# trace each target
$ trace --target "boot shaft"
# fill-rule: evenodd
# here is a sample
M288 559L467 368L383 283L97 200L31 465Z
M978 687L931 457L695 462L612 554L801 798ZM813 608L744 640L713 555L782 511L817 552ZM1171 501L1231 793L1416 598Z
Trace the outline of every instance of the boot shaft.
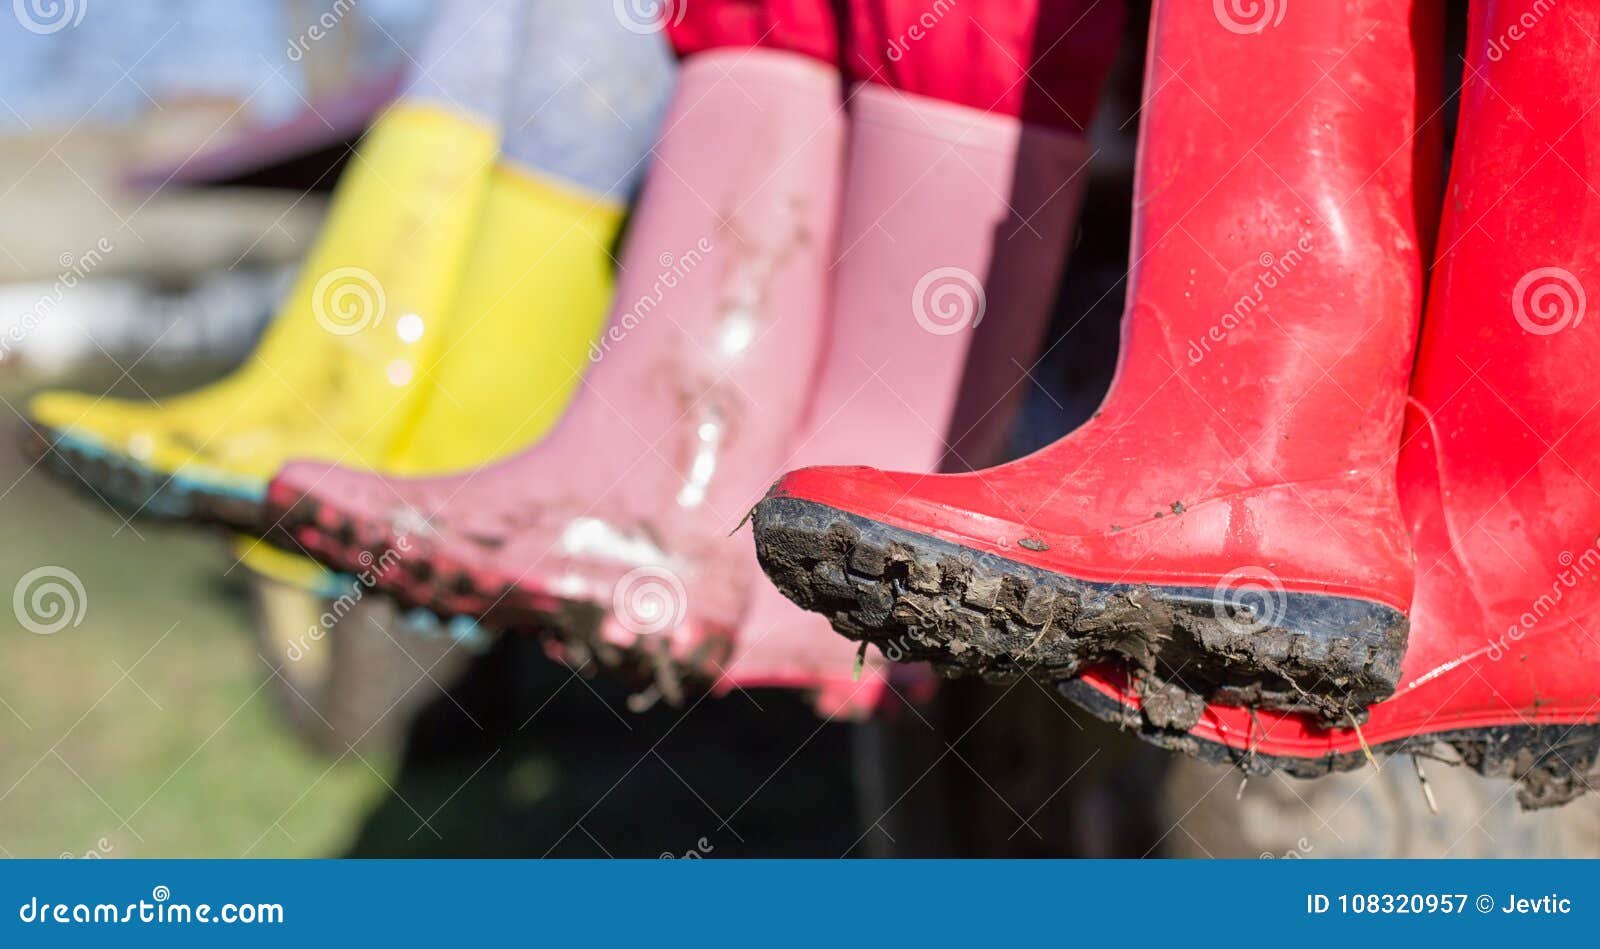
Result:
M1250 477L1293 481L1384 467L1395 452L1421 299L1422 271L1414 180L1432 137L1417 135L1419 121L1432 111L1430 84L1418 85L1412 21L1433 5L1396 0L1294 5L1277 23L1244 24L1202 4L1158 2L1152 22L1138 163L1129 307L1115 391L1120 405L1136 407L1155 395L1187 407L1162 419L1197 445L1221 439L1238 445L1240 468Z
M1590 293L1600 288L1600 174L1589 151L1600 138L1600 72L1596 68L1600 12L1589 6L1540 5L1536 14L1505 3L1474 4L1451 184L1412 394L1437 435L1441 490L1463 500L1463 518L1456 526L1469 558L1497 564L1488 575L1504 577L1504 570L1554 572L1556 550L1591 547L1600 517L1600 472L1590 459L1600 431L1593 380L1600 374L1600 337L1586 319Z

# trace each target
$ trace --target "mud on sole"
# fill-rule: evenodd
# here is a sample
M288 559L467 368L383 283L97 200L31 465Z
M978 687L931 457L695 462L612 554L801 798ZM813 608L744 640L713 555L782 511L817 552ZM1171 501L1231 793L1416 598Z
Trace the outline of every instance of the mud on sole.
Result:
M1375 745L1370 749L1376 758L1406 752L1416 757L1469 767L1487 777L1509 777L1517 783L1517 800L1526 811L1564 804L1593 789L1600 780L1595 764L1600 760L1600 724L1545 725L1508 725L1428 733ZM1138 710L1126 706L1078 679L1055 682L1056 691L1098 718L1132 732L1156 746L1210 762L1234 765L1246 774L1264 774L1276 770L1298 778L1316 778L1334 772L1355 770L1370 764L1365 751L1354 751L1311 758L1267 755L1206 740L1181 730L1154 725Z
M718 648L708 642L686 657L671 656L665 638L643 639L635 646L625 646L605 640L600 633L605 611L599 605L525 590L509 579L470 569L437 550L412 553L398 559L391 570L374 577L376 587L412 609L425 610L442 617L467 618L492 629L533 636L562 646L569 664L580 671L601 670L620 678L633 692L629 705L639 712L659 701L675 707L710 688L729 659L731 643ZM321 504L312 496L302 496L288 504L281 497L267 501L279 524L268 538L293 550L303 546L328 563L353 572L367 569L401 547L400 538L385 525L357 523L339 508ZM310 537L296 535L302 528L311 532Z
M1207 701L1318 713L1331 722L1363 717L1366 706L1390 695L1396 686L1408 625L1404 615L1385 605L1349 598L1287 591L1275 616L1262 618L1210 588L1101 583L1081 580L871 520L812 501L771 496L753 511L758 559L782 592L802 607L825 615L841 635L875 644L894 660L929 662L946 675L972 674L1003 681L1024 674L1048 681L1062 680L1099 661L1129 662L1163 685L1158 707L1162 725L1182 730L1194 724Z
M125 456L47 427L28 428L24 438L24 450L77 487L130 513L198 523L217 524L251 533L259 532L263 526L265 484L256 492L241 490L153 469Z

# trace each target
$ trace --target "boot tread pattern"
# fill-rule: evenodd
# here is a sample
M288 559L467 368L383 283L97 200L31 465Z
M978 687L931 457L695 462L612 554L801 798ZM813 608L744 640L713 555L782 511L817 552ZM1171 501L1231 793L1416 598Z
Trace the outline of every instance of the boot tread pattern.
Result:
M1330 720L1344 721L1395 690L1407 628L1405 615L1387 606L1353 598L1289 592L1273 617L1256 617L1208 588L1089 582L1048 571L801 499L773 497L758 504L754 516L758 559L782 592L801 606L826 616L841 635L876 645L892 660L929 662L945 675L977 675L1002 682L1024 674L1051 681L1069 677L1098 662L1117 661L1133 666L1148 700L1146 713L1163 726L1187 729L1197 721L1206 701L1317 712Z

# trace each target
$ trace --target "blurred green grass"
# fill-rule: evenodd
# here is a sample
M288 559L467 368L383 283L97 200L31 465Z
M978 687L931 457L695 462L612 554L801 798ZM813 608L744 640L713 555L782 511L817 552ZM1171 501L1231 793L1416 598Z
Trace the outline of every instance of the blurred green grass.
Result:
M324 856L347 846L360 816L387 793L379 774L353 759L333 767L284 729L251 628L241 567L224 576L231 559L220 533L125 520L104 503L35 468L20 449L24 392L14 384L0 390L4 402L0 454L0 597L34 567L66 567L82 581L87 604L81 625L43 636L24 629L11 609L0 613L0 856L47 857L106 849L116 857Z

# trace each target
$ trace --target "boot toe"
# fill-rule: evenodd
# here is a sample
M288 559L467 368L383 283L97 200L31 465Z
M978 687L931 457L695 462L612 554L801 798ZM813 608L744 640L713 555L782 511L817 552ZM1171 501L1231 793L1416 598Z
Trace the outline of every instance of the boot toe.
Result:
M121 450L133 435L152 426L160 410L156 405L116 399L107 399L70 391L47 391L34 396L27 404L26 415L32 427L44 430L54 437L65 436L78 441L86 441L111 450Z

